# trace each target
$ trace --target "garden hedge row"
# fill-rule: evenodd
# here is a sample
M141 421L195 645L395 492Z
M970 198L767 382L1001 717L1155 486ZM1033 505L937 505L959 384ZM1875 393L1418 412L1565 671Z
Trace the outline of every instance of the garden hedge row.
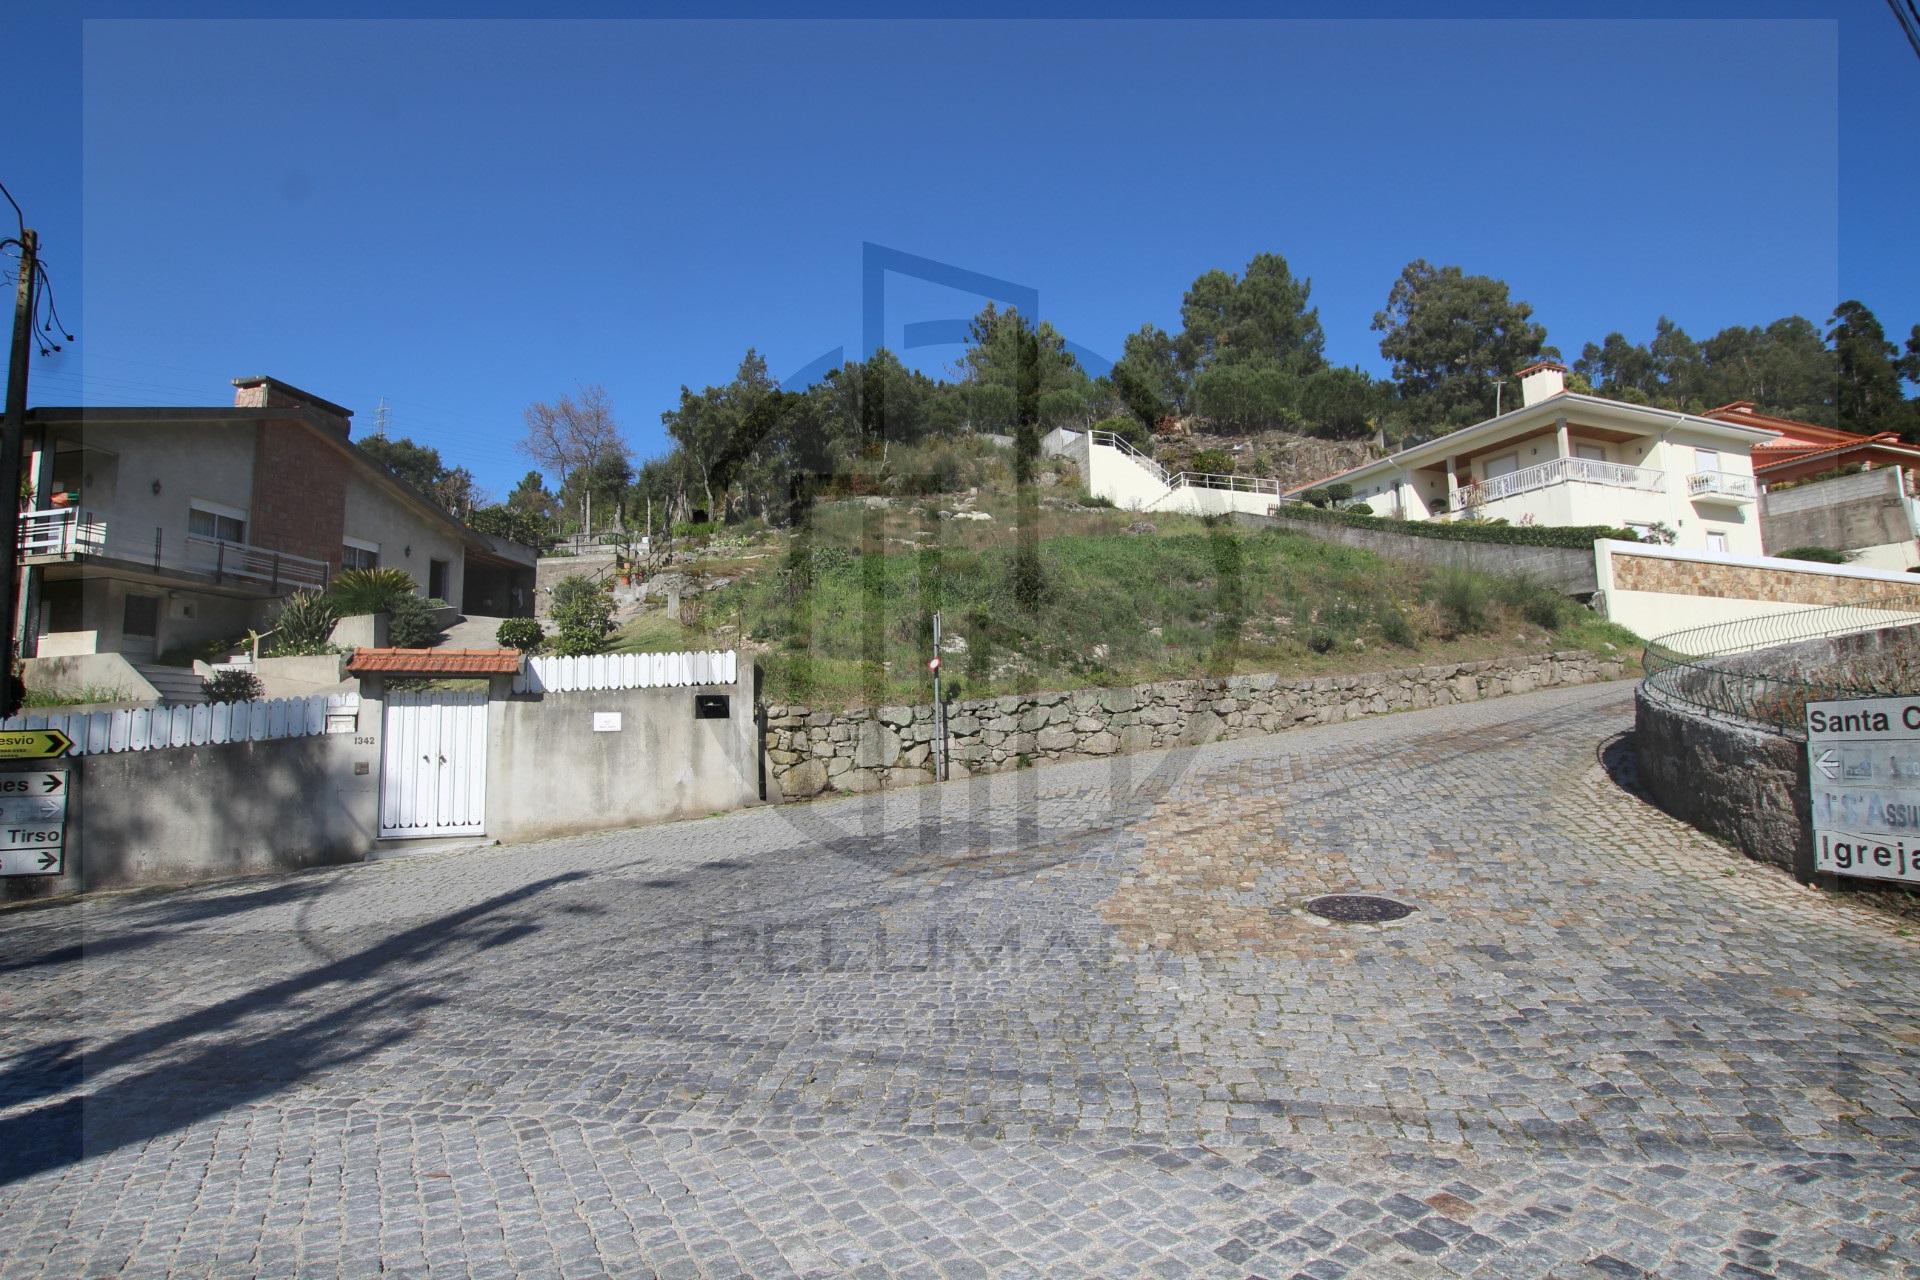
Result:
M1301 504L1285 504L1275 513L1282 518L1311 520L1427 538L1512 545L1560 547L1587 550L1599 539L1641 541L1632 530L1602 526L1523 526L1412 521L1367 515L1339 509L1318 508Z

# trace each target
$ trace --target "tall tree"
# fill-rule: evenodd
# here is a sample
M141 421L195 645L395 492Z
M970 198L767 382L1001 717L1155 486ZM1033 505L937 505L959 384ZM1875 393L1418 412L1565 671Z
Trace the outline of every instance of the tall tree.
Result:
M477 504L478 498L472 474L463 467L447 467L437 449L417 443L406 437L371 436L357 442L358 448L416 491L457 517L463 518Z
M556 477L563 493L574 471L610 456L628 457L628 450L604 387L594 383L581 387L577 396L563 395L554 402L536 402L524 411L526 434L519 447L544 470ZM591 532L592 516L590 507L583 507L582 529ZM581 491L582 503L591 502L591 488Z
M1126 337L1121 359L1114 365L1110 375L1111 383L1127 409L1145 426L1152 427L1168 414L1186 409L1188 388L1181 366L1177 340L1153 324L1148 324Z
M1392 287L1386 308L1374 316L1372 328L1383 333L1379 348L1392 365L1402 396L1413 404L1415 416L1432 426L1458 429L1490 415L1494 407L1493 382L1542 357L1557 357L1558 351L1546 344L1546 328L1532 320L1532 307L1511 297L1507 284L1491 277L1465 274L1459 266L1436 267L1422 259L1408 264Z
M1884 329L1871 310L1857 300L1845 300L1835 309L1826 338L1833 348L1838 377L1837 396L1840 427L1867 434L1902 429L1907 408L1900 383L1899 349L1886 338Z
M716 494L723 498L734 476L749 454L772 435L784 406L777 383L769 376L766 361L756 350L749 348L737 369L734 379L722 387L709 386L697 394L683 385L679 407L662 415L662 420L702 487L709 519L720 520L726 515L716 501Z
M1263 252L1252 259L1241 277L1216 269L1197 277L1186 293L1181 308L1183 329L1178 348L1187 371L1198 373L1216 365L1243 364L1277 368L1296 378L1324 368L1324 334L1316 308L1308 307L1312 282L1294 276L1285 258L1277 254Z

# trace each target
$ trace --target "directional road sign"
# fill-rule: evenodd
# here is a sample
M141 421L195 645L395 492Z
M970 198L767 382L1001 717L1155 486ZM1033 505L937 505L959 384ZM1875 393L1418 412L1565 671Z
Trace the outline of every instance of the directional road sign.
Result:
M1812 702L1806 707L1815 869L1849 876L1920 883L1920 696L1888 697Z
M0 877L43 875L60 875L64 870L65 827L71 779L64 767L0 772Z
M64 731L50 729L32 730L0 730L0 759L49 759L65 756L72 745L72 741Z

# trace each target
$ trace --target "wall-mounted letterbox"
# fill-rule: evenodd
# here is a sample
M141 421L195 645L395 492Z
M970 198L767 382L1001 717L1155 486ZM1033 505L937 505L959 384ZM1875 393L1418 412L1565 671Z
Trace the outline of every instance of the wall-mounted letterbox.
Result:
M728 719L730 715L730 696L722 694L695 694L695 719Z

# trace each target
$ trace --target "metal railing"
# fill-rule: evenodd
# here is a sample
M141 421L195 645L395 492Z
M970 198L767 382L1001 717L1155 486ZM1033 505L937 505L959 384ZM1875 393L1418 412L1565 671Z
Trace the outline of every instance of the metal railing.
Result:
M1753 476L1717 470L1699 470L1687 476L1687 490L1690 497L1723 497L1739 500L1754 500L1757 496L1757 487Z
M1180 472L1168 478L1167 483L1170 489L1186 488L1226 490L1279 495L1279 484L1277 480L1246 476L1208 473Z
M1643 490L1658 490L1663 487L1666 474L1662 471L1591 459L1573 457L1556 459L1494 478L1463 486L1458 491L1459 505L1475 506L1569 481Z
M1090 444L1114 448L1127 455L1152 473L1163 483L1168 483L1168 473L1162 465L1118 435L1108 431L1091 430L1088 434Z
M88 512L70 508L23 513L18 553L22 556L94 556L118 559L151 567L208 575L218 582L237 581L266 587L271 591L326 587L331 568L325 561L237 542L190 534L184 537L184 552L176 554L169 546L163 529L156 527L150 541L142 536L136 542L109 536L108 524Z
M1675 632L1652 639L1644 649L1645 687L1648 694L1784 736L1804 737L1805 706L1809 701L1920 692L1920 588L1850 603L1783 612ZM1860 645L1853 653L1812 643L1899 629L1876 645Z

